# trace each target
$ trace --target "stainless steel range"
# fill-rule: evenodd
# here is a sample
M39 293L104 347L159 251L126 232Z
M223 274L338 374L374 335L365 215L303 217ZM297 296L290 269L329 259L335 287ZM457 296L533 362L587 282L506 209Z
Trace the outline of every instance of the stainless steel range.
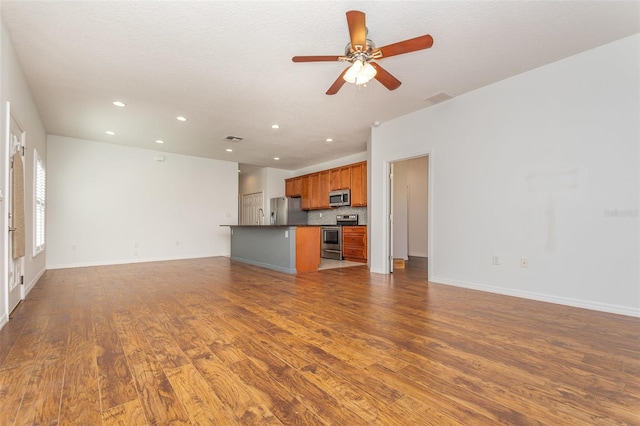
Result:
M342 226L347 225L358 225L358 214L350 214L348 215L336 215L336 225L322 226L321 245L321 257L331 259L342 260Z

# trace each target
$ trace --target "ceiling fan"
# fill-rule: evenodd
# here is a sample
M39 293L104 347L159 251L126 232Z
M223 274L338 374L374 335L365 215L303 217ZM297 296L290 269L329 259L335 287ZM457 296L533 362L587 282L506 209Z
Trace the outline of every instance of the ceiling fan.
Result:
M377 80L389 90L395 90L401 85L400 81L374 61L388 57L429 48L433 45L433 38L428 34L377 48L371 40L366 38L367 30L365 23L365 13L360 11L347 11L346 15L350 36L350 43L346 46L344 56L294 56L291 61L299 62L343 61L351 63L349 67L345 68L338 78L331 86L325 94L330 95L335 95L346 81L357 85L365 84L373 78Z

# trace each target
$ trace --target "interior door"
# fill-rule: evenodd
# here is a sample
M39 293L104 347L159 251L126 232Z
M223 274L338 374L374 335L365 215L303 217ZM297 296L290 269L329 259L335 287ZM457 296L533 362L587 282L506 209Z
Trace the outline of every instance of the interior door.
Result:
M246 194L242 196L242 225L262 225L264 224L263 193L259 191L258 193Z
M13 311L23 297L23 270L25 251L25 229L24 206L24 176L23 159L24 133L12 115L10 121L9 160L10 164L9 183L7 189L8 212L8 229L9 233L8 244L8 296L9 312Z

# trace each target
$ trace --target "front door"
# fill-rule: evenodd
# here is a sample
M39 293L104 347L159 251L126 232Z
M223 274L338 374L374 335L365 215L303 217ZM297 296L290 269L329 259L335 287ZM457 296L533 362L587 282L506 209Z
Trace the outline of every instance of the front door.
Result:
M25 252L25 228L24 205L24 186L23 157L24 133L12 115L10 121L9 160L10 171L7 197L9 214L8 221L9 236L8 241L8 294L9 312L13 311L23 297L23 264Z

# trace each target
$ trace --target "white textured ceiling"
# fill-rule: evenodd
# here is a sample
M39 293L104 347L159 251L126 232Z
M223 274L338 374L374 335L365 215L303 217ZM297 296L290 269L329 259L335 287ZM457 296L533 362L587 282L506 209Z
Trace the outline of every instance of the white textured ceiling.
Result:
M48 133L177 153L235 161L252 165L296 169L364 151L372 122L382 122L431 105L425 99L442 92L456 96L514 75L618 39L640 31L639 1L204 1L200 2L164 1L73 1L28 2L1 0L1 12ZM379 46L430 33L435 38L433 48L381 60L380 64L403 83L399 89L389 92L375 80L362 89L347 83L335 97L324 94L346 65L336 62L292 63L292 55L341 55L349 39L345 13L348 9L366 12L368 36ZM229 143L223 139L229 135L244 137L241 143ZM113 107L113 100L125 101L127 108ZM177 122L176 115L187 116L187 123ZM105 135L105 130L115 130L116 136ZM273 122L281 125L279 130L270 129ZM167 141L164 145L155 144L156 139Z

